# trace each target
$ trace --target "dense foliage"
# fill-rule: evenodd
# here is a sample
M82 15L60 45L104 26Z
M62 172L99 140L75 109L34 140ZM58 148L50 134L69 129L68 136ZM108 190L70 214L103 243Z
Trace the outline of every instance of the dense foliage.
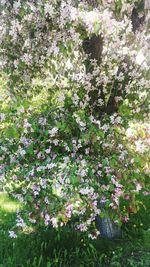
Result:
M148 75L149 49L148 44L149 8L147 0L143 6L141 1L90 1L48 1L44 0L32 1L9 1L1 0L1 8L1 67L3 75L8 81L5 85L7 93L1 100L1 134L0 138L1 146L2 176L1 180L3 184L9 183L9 188L14 196L26 205L26 212L17 214L17 227L24 227L28 224L50 224L54 227L66 225L70 220L74 222L75 228L81 231L88 231L90 237L94 238L100 233L96 230L95 221L96 216L110 216L116 224L129 221L129 214L138 210L142 203L138 198L139 191L147 196L149 187L148 178L148 149L149 130L146 122L148 114L148 92L149 84ZM137 119L142 121L137 128ZM15 233L11 231L11 236L15 238Z

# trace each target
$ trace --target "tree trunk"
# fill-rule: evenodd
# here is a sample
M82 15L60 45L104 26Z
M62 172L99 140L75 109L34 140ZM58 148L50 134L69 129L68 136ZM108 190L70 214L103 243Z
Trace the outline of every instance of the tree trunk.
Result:
M96 221L97 229L98 229L100 233L100 237L107 238L111 240L111 239L115 239L120 237L121 235L121 228L113 222L110 218L110 217L101 218L98 216L96 217Z

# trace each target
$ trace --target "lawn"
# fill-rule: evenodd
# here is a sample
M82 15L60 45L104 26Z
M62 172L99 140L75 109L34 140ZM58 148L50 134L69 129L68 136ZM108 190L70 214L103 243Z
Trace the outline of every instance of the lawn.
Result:
M85 234L78 233L69 227L66 227L55 231L49 228L32 229L28 228L23 232L20 232L16 239L12 239L9 237L8 230L12 228L15 223L15 213L18 208L23 208L20 204L4 193L0 193L0 267L70 267L101 267L99 266L106 267L112 266L117 267L128 267L132 266L139 267L150 267L150 216L147 208L132 217L130 223L123 228L122 233L122 238L119 240L109 241L101 238L95 241L89 240ZM147 197L146 204L148 208L149 197Z

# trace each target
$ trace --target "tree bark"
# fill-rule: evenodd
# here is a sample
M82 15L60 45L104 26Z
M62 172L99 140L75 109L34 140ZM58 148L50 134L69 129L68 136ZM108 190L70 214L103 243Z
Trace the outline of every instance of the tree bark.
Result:
M99 86L94 90L90 92L90 95L89 95L91 99L90 103L91 109L92 111L92 103L96 103L97 97L98 96L103 100L104 104L101 108L98 106L93 107L93 112L95 112L95 114L100 114L98 116L99 118L105 113L109 115L113 114L113 113L118 111L118 105L116 102L115 98L121 96L121 97L125 97L125 89L126 81L128 80L125 79L122 85L121 90L118 90L117 81L114 81L107 104L105 102L105 96L103 92L103 85ZM93 34L91 38L86 38L83 42L83 48L89 59L86 63L86 72L88 73L92 73L93 69L90 63L91 58L96 60L98 64L100 64L102 60L103 42L103 38L99 35ZM145 16L144 14L141 18L138 13L139 6L143 8L144 8L145 1L141 0L137 7L134 7L132 11L131 18L132 23L133 27L132 29L135 34L138 29L142 26L145 20ZM87 3L93 7L93 8L98 7L98 1L96 0L87 0ZM122 71L119 67L118 74ZM92 82L95 87L95 81L93 80Z

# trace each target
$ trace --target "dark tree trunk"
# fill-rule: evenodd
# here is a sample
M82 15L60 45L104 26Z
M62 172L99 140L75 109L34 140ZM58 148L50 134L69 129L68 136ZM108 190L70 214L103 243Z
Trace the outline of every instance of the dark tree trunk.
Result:
M118 89L118 81L116 80L112 86L112 87L108 101L106 104L105 96L103 92L103 85L98 86L92 91L89 94L91 101L90 100L91 111L95 113L96 116L100 118L104 113L110 115L118 111L118 105L115 99L117 97L125 97L125 86L128 81L125 76L125 78L122 85L120 89ZM98 64L100 64L102 60L103 43L103 39L100 34L98 37L97 35L93 34L94 35L90 38L86 38L83 42L83 48L89 59L86 63L86 69L87 73L92 73L93 69L93 68L90 63L91 58L96 60ZM131 16L131 19L133 27L132 29L134 34L143 24L145 19L145 14L141 17L139 16L138 11L139 8L144 8L145 1L141 0L136 7L133 8ZM87 3L95 8L96 7L98 6L98 0L87 0ZM102 99L104 104L100 107L96 106L97 98L98 97ZM123 70L119 67L118 74ZM95 88L95 82L93 79L92 83ZM129 78L128 74L126 74L128 78Z

